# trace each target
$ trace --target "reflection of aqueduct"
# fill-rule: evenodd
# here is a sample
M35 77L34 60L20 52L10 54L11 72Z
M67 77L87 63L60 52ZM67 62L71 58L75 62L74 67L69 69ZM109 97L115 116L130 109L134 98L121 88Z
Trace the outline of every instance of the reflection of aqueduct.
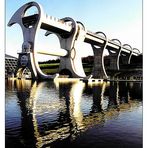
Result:
M36 59L36 55L39 54L53 55L60 56L60 60L59 73L62 71L67 71L71 73L72 77L79 78L87 78L83 68L82 63L81 56L79 55L79 51L78 47L81 42L84 42L90 44L93 50L94 54L94 64L93 69L91 75L92 78L108 78L104 65L104 50L108 50L110 57L111 62L110 67L113 70L119 70L119 58L124 59L123 61L127 64L131 63L130 62L131 56L137 56L140 54L138 49L133 48L127 44L122 45L120 41L116 39L109 40L103 32L98 32L94 33L87 31L84 25L80 22L75 21L71 18L67 17L60 19L54 18L50 16L45 15L42 8L37 2L31 2L24 5L18 9L9 21L8 26L18 23L21 27L23 32L23 36L24 40L22 46L22 51L19 55L18 70L21 74L23 70L27 67L30 69L32 78L35 79L42 78L44 79L49 78L53 78L57 75L47 75L43 73L39 67L38 63ZM46 36L52 33L57 35L59 39L61 48L63 48L58 52L50 51L38 51L35 47L35 42L37 34L40 29L46 30ZM38 13L33 15L27 16L25 14L27 10L33 7L37 7Z
M74 138L76 134L85 130L91 125L100 124L104 124L105 120L111 118L118 116L119 112L123 111L129 108L134 109L134 105L136 108L136 104L131 100L132 96L131 91L138 90L135 86L136 84L129 86L126 82L115 83L113 82L108 83L104 82L93 86L86 86L86 84L80 81L72 83L64 84L66 83L56 81L54 82L59 95L57 99L58 101L54 104L49 104L48 100L47 98L47 104L44 102L39 102L42 94L43 96L43 91L49 91L45 93L49 93L53 88L49 83L43 82L37 83L36 81L31 84L31 81L21 80L16 80L17 95L19 104L21 111L22 128L26 141L28 141L37 147L47 146L60 138L65 139L69 137ZM37 116L45 115L45 109L47 108L49 112L54 108L55 107L58 113L57 112L56 120L59 122L52 122L50 118L47 118L48 122L49 123L45 125L47 130L40 133L40 126L44 128L44 123L39 123ZM90 110L87 114L82 111L82 104L84 100L82 95L90 92L92 96L92 102L90 105ZM137 82L138 89L142 89L139 84ZM35 139L38 143L32 143ZM64 104L60 105L60 103L61 102ZM44 99L46 102L46 97ZM108 96L108 99L105 97ZM50 85L51 87L49 90ZM47 95L48 98L50 97Z

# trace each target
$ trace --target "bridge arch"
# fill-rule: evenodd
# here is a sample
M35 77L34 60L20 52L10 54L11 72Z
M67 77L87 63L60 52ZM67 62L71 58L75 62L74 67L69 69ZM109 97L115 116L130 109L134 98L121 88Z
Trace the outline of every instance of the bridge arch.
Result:
M115 71L119 70L119 60L122 48L122 43L119 41L121 40L115 39L110 40L113 41L113 42L118 44L119 46L118 45L118 50L115 50L114 48L107 46L107 49L109 53L110 61L110 65L109 69L111 70L115 70Z
M57 61L55 60L60 61L60 57L59 53L62 52L60 48L60 42L58 36L56 34L52 33L48 36L45 36L45 35L44 31L40 29L38 32L38 37L36 38L36 42L34 50L35 50L34 54L35 58L34 58L36 66L38 67L38 71L40 72L40 75L45 75L51 77L56 75L57 72L58 74L59 64L60 63L54 63ZM52 68L55 67L54 69ZM57 51L57 55L56 53Z
M40 19L43 14L42 13L42 7L38 4L34 2L29 2L18 9L14 14L10 20L8 24L8 26L11 26L16 23L19 24L22 30L24 39L22 46L22 51L19 55L18 61L20 61L18 65L18 69L23 68L23 66L21 62L22 58L22 57L26 57L26 61L29 69L30 69L32 76L32 78L37 78L38 76L37 69L36 71L36 66L34 62L34 45L36 33L39 28L40 24ZM38 12L37 14L33 14L36 16L34 20L31 22L27 20L31 19L28 17L32 17L32 15L26 17L25 14L27 11L28 10L32 8L33 7L37 7L35 8L39 11Z
M137 51L139 55L141 54L140 50L136 48L133 48L133 51Z
M120 63L123 64L130 64L131 58L133 52L133 48L128 44L124 44L122 47L120 58ZM123 49L126 47L128 50L128 52L123 51Z
M72 27L71 33L70 36L66 37L64 37L60 35L59 36L61 47L62 48L66 50L67 50L68 53L67 56L61 57L60 64L59 72L60 71L63 69L69 69L71 72L73 77L79 78L80 77L86 77L82 64L81 56L78 53L79 50L78 45L79 41L83 41L83 37L79 36L81 34L77 32L84 30L83 26L82 24L78 25L76 22L76 21L69 17L64 17L66 18L60 19L66 23L71 23ZM81 39L79 40L78 39L79 37Z

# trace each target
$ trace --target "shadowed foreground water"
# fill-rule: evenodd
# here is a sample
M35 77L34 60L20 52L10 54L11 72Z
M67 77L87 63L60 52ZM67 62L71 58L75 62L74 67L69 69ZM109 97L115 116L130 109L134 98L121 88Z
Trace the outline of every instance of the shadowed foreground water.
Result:
M42 147L53 148L64 148L68 147L73 148L129 148L142 148L142 82L105 82L93 85L88 83L84 83L80 81L70 82L54 80L54 82L48 81L44 82L40 82L28 80L6 80L6 97L5 105L6 103L5 115L6 113L5 122L6 148L38 148Z

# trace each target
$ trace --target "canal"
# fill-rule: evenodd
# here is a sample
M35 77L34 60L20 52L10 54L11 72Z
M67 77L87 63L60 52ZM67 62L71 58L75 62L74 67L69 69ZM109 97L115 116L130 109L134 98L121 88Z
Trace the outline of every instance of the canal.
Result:
M143 108L142 101L142 82L111 82L89 83L85 83L79 80L71 81L66 81L66 79L56 79L53 81L39 81L8 79L10 80L6 80L5 101L5 136L6 148L67 148L65 147L74 148L132 148L142 148L142 135L143 123L142 112Z

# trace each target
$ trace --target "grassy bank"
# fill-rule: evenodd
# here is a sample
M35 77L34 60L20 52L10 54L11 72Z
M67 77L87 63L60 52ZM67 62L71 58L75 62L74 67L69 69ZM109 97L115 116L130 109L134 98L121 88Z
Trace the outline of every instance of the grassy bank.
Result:
M42 71L46 74L53 74L58 73L59 67L59 63L40 63L39 65ZM90 74L92 70L92 64L84 63L83 62L83 67L86 74Z

